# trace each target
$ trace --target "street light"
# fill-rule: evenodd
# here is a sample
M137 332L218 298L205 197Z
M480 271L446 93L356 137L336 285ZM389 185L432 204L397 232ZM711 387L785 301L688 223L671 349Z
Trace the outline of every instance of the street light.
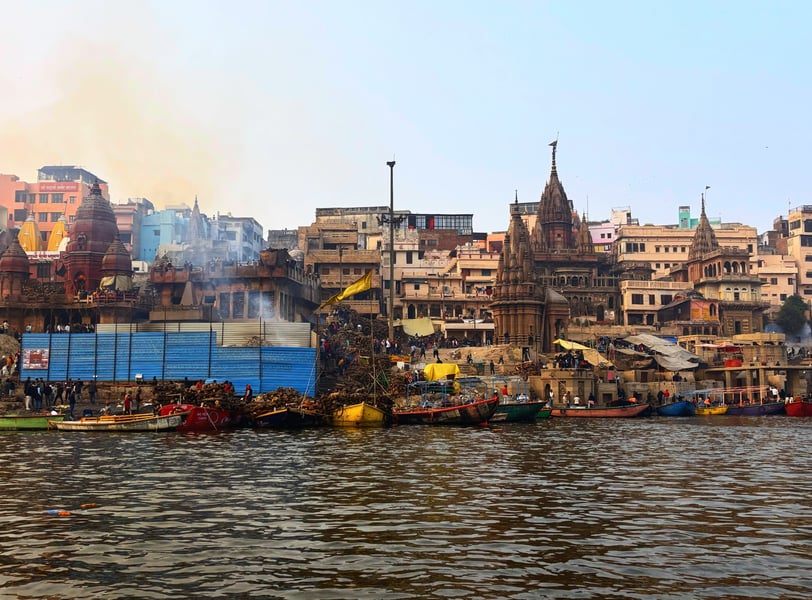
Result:
M388 335L390 340L394 339L393 323L394 297L394 263L395 259L394 240L394 216L393 193L393 173L396 162L393 160L386 163L390 170L390 196L389 219L389 288L388 321Z

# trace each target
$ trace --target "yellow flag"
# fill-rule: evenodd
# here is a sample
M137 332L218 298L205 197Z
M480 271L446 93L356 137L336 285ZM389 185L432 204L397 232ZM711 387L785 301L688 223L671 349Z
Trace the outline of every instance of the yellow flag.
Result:
M369 270L366 274L337 294L331 297L318 308L320 309L330 305L339 303L339 302L354 295L371 289L372 285L372 270Z

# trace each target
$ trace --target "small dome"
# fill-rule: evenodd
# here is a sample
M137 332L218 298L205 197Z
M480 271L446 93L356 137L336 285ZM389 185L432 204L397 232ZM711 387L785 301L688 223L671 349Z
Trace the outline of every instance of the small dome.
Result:
M113 241L109 246L102 260L101 271L102 275L127 274L132 275L132 263L130 255L117 234Z
M22 247L17 237L13 236L11 241L7 249L0 257L0 273L11 273L23 275L28 275L30 263L26 253Z

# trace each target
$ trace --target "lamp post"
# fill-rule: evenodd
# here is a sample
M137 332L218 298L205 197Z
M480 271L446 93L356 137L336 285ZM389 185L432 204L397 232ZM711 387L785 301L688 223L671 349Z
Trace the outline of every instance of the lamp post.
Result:
M388 335L390 340L394 339L393 323L394 297L394 263L395 259L394 240L394 224L393 185L393 173L396 162L393 160L386 163L390 170L390 189L389 226L389 292L388 315Z

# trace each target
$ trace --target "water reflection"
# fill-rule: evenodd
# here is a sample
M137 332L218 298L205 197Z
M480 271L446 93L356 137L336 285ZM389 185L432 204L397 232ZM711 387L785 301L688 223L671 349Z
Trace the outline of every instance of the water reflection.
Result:
M400 427L377 430L322 429L296 432L242 431L212 435L89 435L53 432L0 434L0 466L5 502L0 512L3 567L0 573L2 593L35 598L127 598L208 597L348 598L479 597L524 598L808 597L812 595L809 442L812 423L800 419L723 417L715 419L555 420L529 425L471 428ZM68 510L71 516L51 516L47 510Z

